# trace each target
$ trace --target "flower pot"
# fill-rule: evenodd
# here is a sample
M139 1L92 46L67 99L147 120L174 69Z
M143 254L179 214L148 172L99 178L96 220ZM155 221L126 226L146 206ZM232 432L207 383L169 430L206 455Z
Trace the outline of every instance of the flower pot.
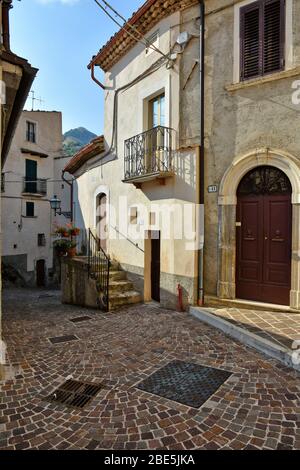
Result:
M74 248L69 248L67 254L68 252L68 257L75 257L76 255L76 247L72 247Z

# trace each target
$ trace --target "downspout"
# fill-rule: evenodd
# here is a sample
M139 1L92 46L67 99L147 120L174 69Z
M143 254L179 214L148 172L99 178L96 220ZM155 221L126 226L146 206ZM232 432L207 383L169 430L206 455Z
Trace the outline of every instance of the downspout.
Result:
M74 219L74 212L73 208L74 200L74 188L73 186L74 180L73 178L71 182L65 178L65 174L66 172L64 169L62 172L62 180L70 186L70 196L71 214L71 222L73 225Z
M100 82L95 76L95 64L94 60L91 64L91 77L94 82L104 90L105 90L108 88Z
M203 214L203 218L199 222L204 224L204 214L205 192L204 186L205 184L205 150L204 146L205 142L205 138L204 134L205 130L205 101L204 97L205 91L205 5L204 0L199 0L200 4L201 17L200 34L200 101L201 99L200 108L200 113L201 127L200 134L199 173L199 194L198 198L201 209L201 214ZM198 305L201 306L204 304L204 239L203 242L203 246L198 251ZM204 226L203 229L203 237L204 235Z
M9 11L12 7L12 0L3 0L3 2L1 2L2 7L2 42L5 50L9 52L10 50L10 34L9 15Z

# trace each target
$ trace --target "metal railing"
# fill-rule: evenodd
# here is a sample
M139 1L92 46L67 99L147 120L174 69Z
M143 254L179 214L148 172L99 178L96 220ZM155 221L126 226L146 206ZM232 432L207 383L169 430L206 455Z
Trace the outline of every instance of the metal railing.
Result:
M159 172L168 172L172 171L172 160L174 139L173 136L174 130L163 126L159 126L137 135L125 141L125 151L124 155L125 169L125 180L148 175Z
M47 194L47 180L45 179L33 179L28 177L24 177L23 180L23 192L26 193L36 194L45 195Z
M95 279L97 283L97 287L101 295L101 299L100 304L101 308L105 311L109 311L109 286L110 264L110 260L100 245L100 240L94 235L89 228L88 235L88 272L89 278Z

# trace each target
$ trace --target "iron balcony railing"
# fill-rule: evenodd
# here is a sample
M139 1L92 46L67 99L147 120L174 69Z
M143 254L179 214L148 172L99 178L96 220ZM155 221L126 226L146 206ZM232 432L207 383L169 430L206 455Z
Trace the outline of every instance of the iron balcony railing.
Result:
M23 192L26 193L45 195L47 194L47 180L45 179L33 179L29 177L24 177L23 180Z
M168 173L172 171L172 166L173 146L175 142L174 134L174 130L163 126L158 126L133 137L125 141L125 151L124 155L125 167L125 181L128 180L157 173Z
M110 265L110 260L100 245L100 240L94 235L89 228L88 235L88 272L89 278L96 280L97 286L100 296L99 303L99 307L103 310L107 312L109 309L109 287Z

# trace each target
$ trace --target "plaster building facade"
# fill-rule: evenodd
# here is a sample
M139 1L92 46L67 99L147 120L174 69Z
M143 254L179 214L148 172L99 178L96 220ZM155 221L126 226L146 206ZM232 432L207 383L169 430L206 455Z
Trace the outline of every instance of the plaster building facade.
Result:
M206 190L205 205L205 295L226 299L240 299L289 306L294 309L300 310L300 136L299 132L300 116L299 83L300 71L300 2L296 0L261 0L257 1L207 0L206 5L205 83L205 189L212 185L217 186L218 192L209 194Z
M12 0L1 0L0 5L0 24L1 28L0 41L0 104L1 108L0 113L0 137L1 159L1 168L3 168L19 118L28 95L29 91L38 70L32 67L27 60L18 56L10 50L10 28L9 13L13 3ZM1 310L0 312L0 346L4 344L1 341L2 321ZM5 369L2 370L2 361L0 361L0 381Z
M31 111L23 111L11 147L8 157L3 169L2 190L1 196L2 202L2 261L5 266L10 266L15 269L27 286L41 286L50 285L53 281L53 231L54 223L63 224L69 221L63 216L56 216L50 206L49 200L56 194L62 202L62 211L70 212L70 187L62 180L61 171L66 162L62 152L62 116L60 112Z
M94 57L89 66L93 77L98 66L105 72L105 114L104 147L95 151L95 145L90 146L76 156L66 168L77 179L75 184L79 202L75 216L76 225L82 222L82 228L91 228L100 238L102 247L111 258L119 262L146 301L155 300L165 307L177 308L178 304L178 283L182 289L184 304L196 303L197 293L198 265L197 260L198 246L196 239L198 218L198 173L200 137L200 75L199 71L200 49L200 10L198 0L148 2L129 20L149 42L145 45L121 29Z

